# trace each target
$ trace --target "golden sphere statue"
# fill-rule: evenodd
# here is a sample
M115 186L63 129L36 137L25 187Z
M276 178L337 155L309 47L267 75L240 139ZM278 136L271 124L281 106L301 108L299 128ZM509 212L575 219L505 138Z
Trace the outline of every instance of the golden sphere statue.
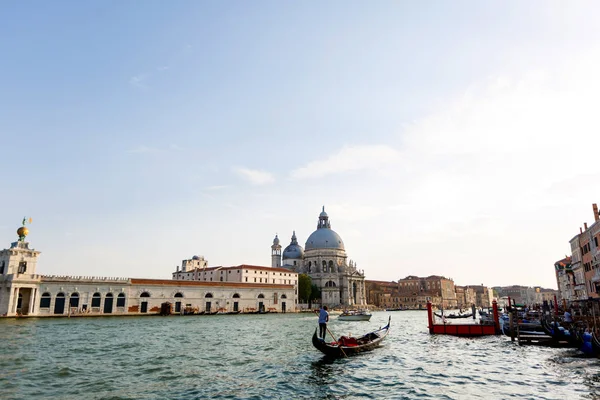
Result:
M24 225L17 230L17 233L19 237L23 237L27 236L29 232L28 229Z

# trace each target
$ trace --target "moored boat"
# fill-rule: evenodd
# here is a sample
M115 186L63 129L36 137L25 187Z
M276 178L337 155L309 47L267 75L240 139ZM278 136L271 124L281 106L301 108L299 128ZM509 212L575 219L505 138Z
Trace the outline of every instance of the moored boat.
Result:
M346 311L339 315L337 319L343 321L369 321L372 315L368 311L364 310L360 310L358 311Z
M391 322L391 317L389 317L388 324L380 329L366 334L357 338L353 337L341 336L336 342L327 342L317 336L317 330L316 328L312 338L313 346L329 357L344 357L371 350L379 346L383 339L388 335Z

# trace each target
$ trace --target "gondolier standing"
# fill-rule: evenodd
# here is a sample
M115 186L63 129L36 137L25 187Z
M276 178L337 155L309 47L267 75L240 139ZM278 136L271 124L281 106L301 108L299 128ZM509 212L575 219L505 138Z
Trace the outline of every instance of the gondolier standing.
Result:
M319 315L319 329L320 327L319 337L323 339L324 340L326 336L327 330L327 323L329 319L329 314L327 310L327 306L322 306Z

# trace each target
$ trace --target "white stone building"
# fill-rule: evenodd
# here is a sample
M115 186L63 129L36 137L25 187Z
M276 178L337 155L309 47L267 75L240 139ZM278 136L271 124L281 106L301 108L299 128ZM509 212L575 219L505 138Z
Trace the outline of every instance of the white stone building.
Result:
M184 263L185 271L178 273L195 274L200 278L195 280L186 278L173 280L41 275L35 273L40 252L30 248L29 242L25 241L28 231L24 226L18 230L19 240L11 244L10 249L0 250L0 316L74 316L97 315L137 315L159 313L162 304L168 302L172 304L172 311L179 313L187 309L197 312L256 312L260 310L278 312L295 311L297 302L297 274L286 269L273 269L266 267L248 266L205 268L200 275L200 265L206 265L199 259L191 259L199 263Z
M364 277L364 271L358 270L354 262L349 260L341 237L331 229L329 218L323 207L322 213L320 213L316 231L311 234L306 241L304 250L298 243L295 232L293 233L290 245L285 248L281 256L278 236L275 237L272 248L272 265L280 265L284 268L309 275L320 290L322 295L322 304L330 306L366 306L366 295Z

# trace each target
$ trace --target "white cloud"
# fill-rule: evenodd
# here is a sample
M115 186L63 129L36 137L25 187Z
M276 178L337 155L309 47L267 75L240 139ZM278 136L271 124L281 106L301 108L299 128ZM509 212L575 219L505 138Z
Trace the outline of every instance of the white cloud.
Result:
M148 88L147 84L146 86L146 81L151 75L146 73L142 73L134 76L130 78L129 83L133 86L144 89Z
M275 178L272 174L266 171L259 170L255 170L242 167L234 167L233 171L241 177L252 184L257 185L262 185L269 184L275 182Z
M372 169L378 169L386 166L399 160L399 152L390 146L384 145L365 145L361 146L345 146L341 150L322 161L312 161L305 166L291 171L291 178L296 179L317 178L329 175L352 171Z
M478 212L488 215L501 215L510 220L514 219L514 211L537 207L541 204L552 204L558 183L577 179L578 175L598 171L589 149L597 149L600 145L600 121L596 115L597 95L600 85L591 63L585 71L579 62L574 64L579 73L574 75L570 66L552 70L529 72L517 77L500 76L472 85L463 94L452 101L440 105L439 111L405 127L403 134L402 164L413 171L418 179L408 195L412 209L427 213L443 204L443 212L438 212L435 219L439 222L469 217ZM591 202L586 197L579 201Z

